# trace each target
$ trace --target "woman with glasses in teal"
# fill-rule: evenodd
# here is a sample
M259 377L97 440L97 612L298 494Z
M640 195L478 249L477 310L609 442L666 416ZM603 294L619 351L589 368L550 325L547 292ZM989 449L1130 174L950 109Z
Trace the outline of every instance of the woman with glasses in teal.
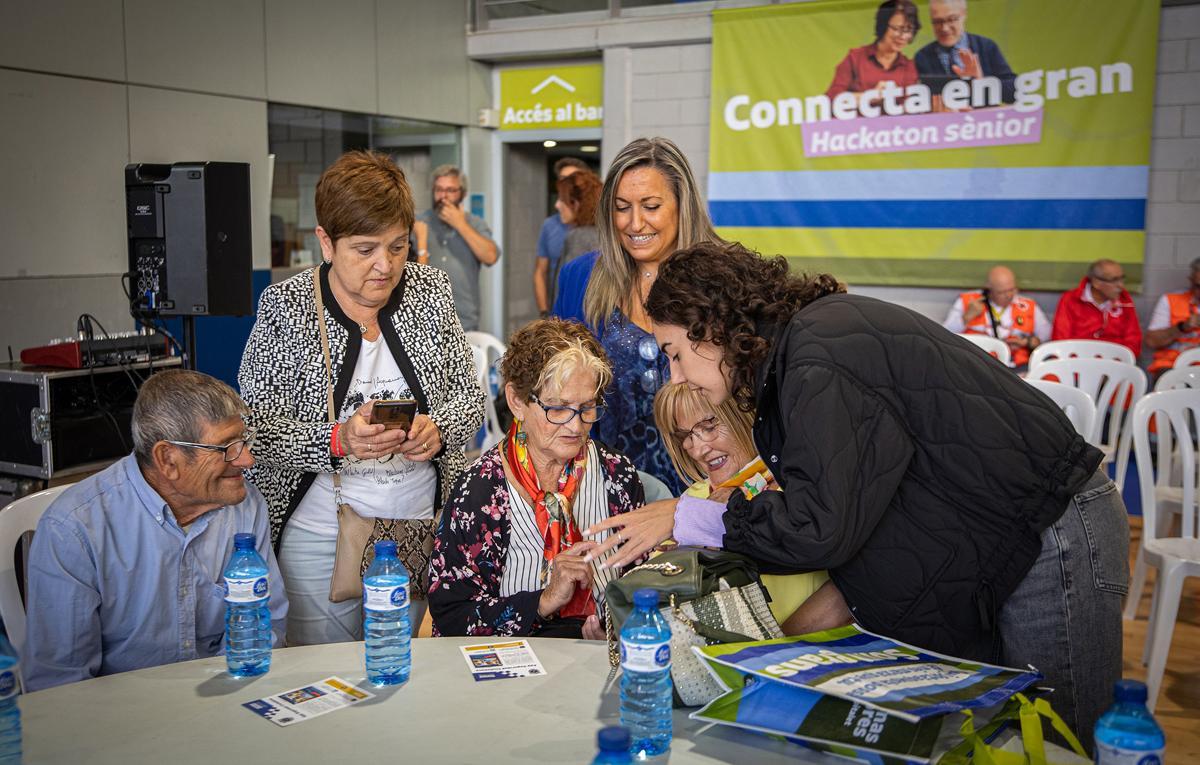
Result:
M911 0L884 0L875 13L875 40L871 44L851 49L835 69L834 77L825 95L831 99L845 92L858 94L876 90L879 98L870 100L875 105L873 114L866 113L869 107L859 105L864 116L881 116L877 104L885 98L884 90L890 87L902 90L919 82L918 70L913 60L903 55L902 50L913 42L921 27L916 6ZM895 96L896 103L903 102L903 95Z
M613 377L602 346L581 323L546 318L530 324L513 335L500 365L505 394L515 419L507 437L469 466L452 493L435 539L430 572L429 606L435 635L529 636L603 639L602 617L604 585L621 574L618 569L600 570L601 558L585 561L598 542L583 540L582 529L643 504L643 488L631 461L590 438L591 426L604 415L603 392Z

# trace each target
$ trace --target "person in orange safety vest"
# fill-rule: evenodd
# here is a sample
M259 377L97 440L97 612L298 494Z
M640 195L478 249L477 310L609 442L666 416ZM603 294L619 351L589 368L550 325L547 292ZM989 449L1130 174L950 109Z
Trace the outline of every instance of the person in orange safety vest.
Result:
M1005 341L1012 351L1012 367L1023 367L1027 363L1030 352L1041 343L1049 339L1051 330L1050 322L1035 301L1018 295L1015 273L1005 266L997 265L990 270L984 290L961 293L952 306L942 326L953 332L963 334L982 334L994 336Z
M1154 379L1165 370L1171 368L1180 353L1190 348L1200 347L1200 257L1191 262L1189 280L1190 288L1184 292L1169 293L1162 295L1155 307L1144 337L1145 345L1154 352L1149 371Z

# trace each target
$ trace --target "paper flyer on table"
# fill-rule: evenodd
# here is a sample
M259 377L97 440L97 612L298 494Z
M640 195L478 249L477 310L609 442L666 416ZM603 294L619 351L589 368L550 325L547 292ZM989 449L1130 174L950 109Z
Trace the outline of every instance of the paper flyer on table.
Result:
M545 671L526 639L507 642L461 646L461 650L474 679L478 681L545 675Z
M329 677L321 681L243 704L247 708L279 726L289 726L354 704L373 697L372 693L365 691L338 677Z

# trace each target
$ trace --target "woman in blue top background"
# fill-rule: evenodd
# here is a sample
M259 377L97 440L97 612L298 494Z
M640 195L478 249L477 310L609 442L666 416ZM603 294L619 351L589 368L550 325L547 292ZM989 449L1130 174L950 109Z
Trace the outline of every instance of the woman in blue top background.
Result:
M653 398L669 377L667 361L654 341L653 325L643 309L644 300L657 275L659 264L675 251L705 241L718 241L687 160L674 143L664 138L639 138L630 143L614 158L606 177L597 213L600 248L596 257L582 256L561 271L555 313L561 317L583 318L599 339L613 367L613 381L606 395L607 416L597 424L597 439L629 458L637 468L663 481L675 497L685 489L675 470L654 421Z

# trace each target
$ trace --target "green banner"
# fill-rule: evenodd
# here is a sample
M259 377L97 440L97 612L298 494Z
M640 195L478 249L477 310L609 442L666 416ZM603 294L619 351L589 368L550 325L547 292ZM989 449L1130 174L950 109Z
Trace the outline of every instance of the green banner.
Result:
M545 67L501 69L500 74L500 127L504 130L540 130L564 128L593 128L602 126L603 81L602 64L596 63Z
M1092 259L1109 258L1123 264L1132 290L1141 284L1159 3L1122 0L923 0L907 13L903 4L840 0L714 12L709 191L710 210L718 232L767 254L784 254L803 270L827 270L852 283L976 286L993 263L1013 266L1025 289L1065 289L1075 285Z

